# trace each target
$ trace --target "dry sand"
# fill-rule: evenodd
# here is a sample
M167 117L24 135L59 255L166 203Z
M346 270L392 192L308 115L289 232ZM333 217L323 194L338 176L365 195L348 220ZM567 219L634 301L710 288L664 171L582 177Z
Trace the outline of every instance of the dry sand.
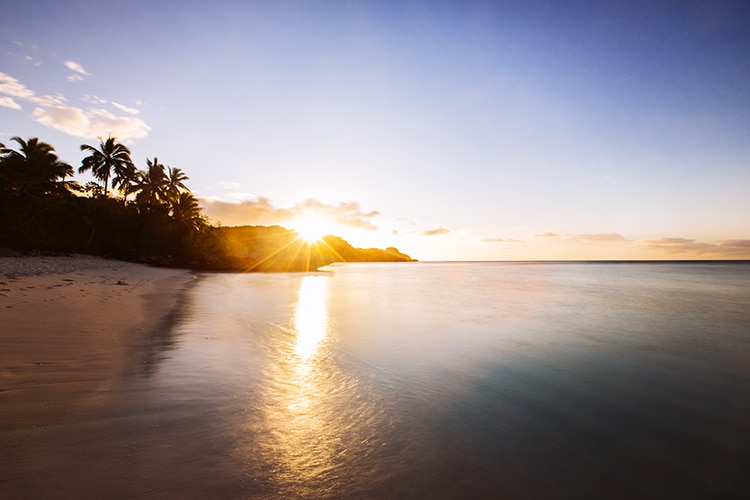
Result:
M65 257L0 257L0 498L28 498L39 495L56 496L48 488L54 481L65 482L65 477L51 477L61 464L49 464L50 449L60 445L55 440L64 434L61 429L84 425L89 411L106 398L111 388L128 368L135 348L167 315L176 305L180 292L194 277L189 271L159 268L86 256Z

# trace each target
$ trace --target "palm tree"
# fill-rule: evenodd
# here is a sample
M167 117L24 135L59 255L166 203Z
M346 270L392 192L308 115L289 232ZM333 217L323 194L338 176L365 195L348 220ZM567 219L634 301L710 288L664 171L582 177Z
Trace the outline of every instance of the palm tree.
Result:
M171 203L177 202L177 200L184 191L189 191L184 182L190 178L179 168L167 167L166 178L166 192L167 200Z
M155 157L153 161L147 159L147 171L138 171L136 180L129 189L129 192L136 193L136 203L139 205L148 209L153 208L162 202L166 202L168 198L167 193L168 184L169 180L165 171L165 167L158 162L158 158Z
M6 161L5 161L8 155L8 150L3 143L0 143L0 193L7 190L11 190L10 181L10 177L7 171Z
M126 188L135 176L135 167L130 157L130 151L125 145L116 142L116 138L109 136L105 142L100 139L100 148L84 144L79 147L83 151L89 151L90 155L84 158L78 172L82 173L91 170L95 178L102 180L104 187L104 195L107 196L107 188L110 176L112 176L112 187Z
M165 215L169 215L180 224L192 230L200 230L209 225L198 204L197 200L184 183L189 178L181 169L169 167L160 163L156 156L153 160L147 159L147 171L137 171L136 180L128 188L128 193L135 193L135 201L141 210L161 212Z
M202 212L197 200L193 194L188 191L180 193L178 198L172 204L173 216L175 220L193 230L200 230L204 228L208 225L205 217Z
M0 159L4 188L26 194L37 195L66 192L67 184L64 179L74 174L73 168L68 164L59 160L52 146L35 138L30 138L27 142L17 136L10 139L18 143L20 147L18 151L0 145Z
M124 172L122 171L114 177L113 176L112 183L113 187L117 187L121 192L123 196L123 203L126 203L126 199L129 193L131 193L133 185L138 182L139 176L139 170L131 162L131 166L127 167Z

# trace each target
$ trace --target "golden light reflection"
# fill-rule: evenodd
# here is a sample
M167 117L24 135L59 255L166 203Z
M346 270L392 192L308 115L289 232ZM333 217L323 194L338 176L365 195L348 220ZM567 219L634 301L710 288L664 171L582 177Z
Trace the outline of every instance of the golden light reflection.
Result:
M331 277L309 275L302 278L298 292L298 299L289 319L289 328L283 331L296 336L286 347L288 351L275 368L271 385L272 391L265 407L265 416L269 440L264 447L269 456L277 465L274 472L280 497L309 497L313 488L328 480L335 469L340 449L340 426L336 421L337 407L330 397L337 392L337 371L330 365L326 352L326 338L329 332L328 296Z
M328 316L326 303L328 279L325 277L307 276L302 279L294 320L297 337L295 348L295 353L304 361L308 359L315 354L321 341L325 337L328 324Z

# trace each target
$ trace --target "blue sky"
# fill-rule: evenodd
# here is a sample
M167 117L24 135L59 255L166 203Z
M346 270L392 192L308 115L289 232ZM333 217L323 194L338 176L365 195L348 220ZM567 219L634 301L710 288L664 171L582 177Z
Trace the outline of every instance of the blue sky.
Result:
M78 146L112 134L127 142L140 169L148 157L185 170L209 217L226 225L279 223L291 228L302 213L314 213L331 223L330 230L361 246L394 246L421 259L482 259L750 258L750 8L740 1L698 2L319 2L12 2L0 0L0 141L11 147L10 136L37 137L55 146L62 158L77 167L82 157Z

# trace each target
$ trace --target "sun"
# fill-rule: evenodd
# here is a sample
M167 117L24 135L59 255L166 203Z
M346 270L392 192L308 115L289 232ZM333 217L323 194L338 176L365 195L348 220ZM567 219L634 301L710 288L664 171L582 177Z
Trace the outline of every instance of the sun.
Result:
M325 236L330 234L332 224L327 220L319 216L307 214L296 219L289 225L299 234L299 238L308 243L314 243L319 241Z

